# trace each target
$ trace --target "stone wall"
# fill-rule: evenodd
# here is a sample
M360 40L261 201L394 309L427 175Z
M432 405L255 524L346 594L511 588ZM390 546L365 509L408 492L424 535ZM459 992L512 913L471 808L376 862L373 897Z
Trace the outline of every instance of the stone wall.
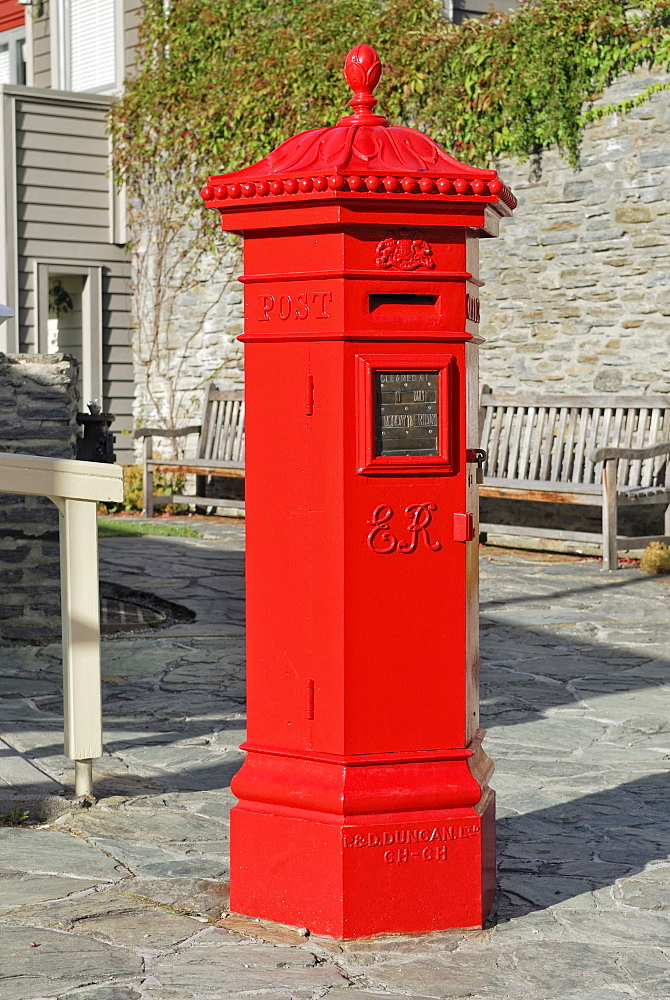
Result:
M58 513L54 505L45 498L0 494L0 584L3 589L3 601L0 610L0 643L51 641L59 636L61 627L60 608ZM0 451L63 458L74 458L77 404L77 361L66 355L0 355Z
M487 284L482 293L482 333L486 340L481 353L481 381L506 392L539 391L562 393L624 393L632 395L670 392L670 91L665 89L625 115L610 115L587 127L578 169L573 169L553 149L543 156L538 176L532 165L508 161L498 167L520 201L512 219L502 222L500 239L481 241L482 275ZM606 105L640 93L650 84L670 79L667 75L640 71L620 79L596 103Z
M154 352L154 346L142 342L136 333L134 342L135 382L134 414L136 425L169 426L166 416L170 409L169 398L176 391L178 398L176 424L198 423L205 386L212 379L221 390L243 388L243 347L236 339L243 331L243 301L242 286L236 280L242 269L239 249L234 249L224 260L224 264L215 269L210 261L201 266L190 288L176 296L171 307L170 330L155 351L163 356L157 364L147 365L144 358ZM196 438L190 438L191 451Z
M609 115L587 127L578 168L574 170L554 149L544 154L540 165L507 161L498 166L520 201L513 218L502 222L500 238L481 241L482 275L487 284L482 293L482 380L496 390L640 394L670 391L670 90L658 93L625 115ZM174 352L175 365L180 366L179 389L187 403L184 422L197 418L204 382L213 377L223 388L240 388L243 382L243 352L235 338L242 330L242 290L235 280L242 267L236 250L214 275L204 267L198 285L177 300L173 322L181 337L182 353ZM667 74L641 71L621 77L595 104L606 105L640 94L648 85L670 79ZM147 391L144 367L136 365L136 421L150 424L159 414ZM154 378L152 396L160 401L167 388Z

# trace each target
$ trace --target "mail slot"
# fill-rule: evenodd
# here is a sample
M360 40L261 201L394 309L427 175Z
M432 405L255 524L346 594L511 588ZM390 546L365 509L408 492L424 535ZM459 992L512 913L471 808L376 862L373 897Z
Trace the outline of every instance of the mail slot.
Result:
M353 90L352 113L334 126L291 137L265 159L236 173L212 176L203 191L206 204L220 211L223 229L244 235L246 443L248 736L245 761L231 786L238 800L231 814L231 909L340 938L482 926L495 892L494 795L487 782L492 769L478 724L477 521L476 450L478 446L478 239L496 235L500 219L510 215L516 201L494 171L460 164L419 131L396 128L373 111L381 64L372 48L360 44L347 57L345 75Z
M405 313L412 309L436 308L439 300L437 295L414 293L371 293L369 297L369 309L371 313L381 309L389 310L398 309Z

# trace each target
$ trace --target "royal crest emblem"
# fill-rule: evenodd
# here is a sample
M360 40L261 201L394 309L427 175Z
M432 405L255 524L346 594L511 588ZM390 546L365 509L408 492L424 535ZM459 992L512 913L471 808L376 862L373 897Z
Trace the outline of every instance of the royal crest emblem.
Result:
M389 235L378 243L376 263L379 268L392 268L409 271L424 268L429 270L434 268L433 249L428 242L408 230L395 235Z

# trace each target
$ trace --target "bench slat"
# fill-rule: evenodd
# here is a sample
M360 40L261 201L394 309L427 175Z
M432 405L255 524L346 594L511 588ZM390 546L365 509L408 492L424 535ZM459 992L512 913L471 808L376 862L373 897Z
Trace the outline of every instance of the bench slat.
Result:
M544 480L549 479L549 474L551 465L552 451L554 442L556 417L558 410L554 405L548 408L543 438L540 464L539 479Z
M206 444L210 418L211 414L211 402L213 390L213 386L209 384L203 401L201 423L201 432L196 452L198 459L206 459Z
M590 458L591 452L597 447L598 441L598 425L600 421L602 411L600 407L594 407L590 412L590 419L587 434L588 434L583 478L584 483L594 483L596 469L595 464Z
M179 494L160 494L154 496L154 506L173 503L176 504L194 504L202 506L206 506L245 509L245 501L240 499L234 499L210 497L205 498L197 495Z
M554 481L560 481L561 456L565 434L565 429L567 417L567 412L566 408L562 407L557 412L557 425L556 432L551 451L551 458L550 471L547 477Z
M566 439L561 477L566 482L571 480L573 467L575 458L575 438L579 413L579 409L571 406Z
M637 411L634 409L625 411L621 435L619 441L620 447L629 448L633 447L633 441L636 424ZM617 474L617 483L623 485L627 484L628 478L628 471L630 466L630 462L627 458L618 463Z
M209 418L207 426L207 437L205 447L205 457L209 458L218 453L217 444L217 423L228 406L228 402L224 400L216 401L211 400Z
M210 447L212 451L226 458L230 458L230 452L228 445L229 430L233 419L233 405L231 401L222 401L217 408L216 417L216 421L214 422Z
M499 465L498 456L498 452L504 412L503 408L496 408L493 412L492 432L490 450L490 471L493 476L498 472Z
M518 476L523 479L527 476L531 442L533 432L536 422L536 407L529 407L526 412L525 427L525 431L523 431L523 440L521 444L520 453L518 463Z
M642 408L638 411L637 418L637 430L633 447L643 447L646 442L648 422L650 418L650 412L648 408ZM641 484L640 480L642 463L640 459L635 459L630 462L627 479L627 484L632 487L639 487Z
M503 499L518 499L550 502L600 506L602 501L602 492L599 487L595 487L572 489L568 484L522 481L511 481L504 479L489 480L485 479L483 484L479 487L481 497L493 497Z
M585 481L584 475L585 457L586 437L591 417L591 410L584 408L579 414L579 420L571 478L571 482L580 482Z
M175 471L185 474L208 475L226 475L229 469L231 476L239 475L241 470L243 475L244 465L240 462L191 459L179 460L161 459L147 460L147 467L155 471Z
M232 409L235 404L231 401L216 401L216 413L212 438L212 452L226 458L230 457L221 438L225 421L229 414L232 418Z
M502 437L501 447L502 457L501 467L504 475L509 475L510 461L511 451L513 447L514 438L512 433L517 422L518 408L509 408L504 415L505 425Z
M537 412L537 418L533 438L528 470L527 473L528 478L535 479L539 477L540 457L543 436L545 433L545 426L547 419L547 409L543 406L539 406Z
M517 466L521 441L522 430L526 413L526 409L522 407L517 407L512 412L512 418L510 422L510 427L511 435L509 443L506 471L507 476L511 478L518 478Z

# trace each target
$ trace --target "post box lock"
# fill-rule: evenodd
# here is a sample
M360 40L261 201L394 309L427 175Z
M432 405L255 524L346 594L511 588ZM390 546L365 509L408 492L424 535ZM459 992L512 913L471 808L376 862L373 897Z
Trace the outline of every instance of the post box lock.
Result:
M468 449L466 460L469 463L477 463L476 478L476 483L479 485L483 483L483 478L484 474L483 469L484 464L487 458L487 454L485 450L481 449Z
M453 517L454 525L454 541L468 542L473 540L475 535L474 524L474 518L472 513L468 512L464 513L454 513Z

